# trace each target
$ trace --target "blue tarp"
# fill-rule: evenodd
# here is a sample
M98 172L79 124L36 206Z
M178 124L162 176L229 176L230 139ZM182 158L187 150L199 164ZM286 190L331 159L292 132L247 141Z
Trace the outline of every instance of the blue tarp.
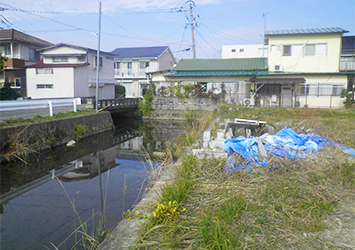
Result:
M334 142L315 134L298 134L290 128L287 127L281 130L274 135L268 135L260 138L263 142L267 154L292 159L296 159L297 157L304 158L306 153L315 153L321 148L327 145L332 145L341 148L346 153L355 157L355 149ZM239 165L237 167L237 171L244 167L247 170L251 170L250 166L254 164L255 165L264 166L268 165L268 162L259 160L258 144L254 136L247 138L240 136L233 139L226 139L223 144L224 150L230 155L236 152L244 158L243 166ZM236 164L232 161L227 162L227 166L231 171L235 170Z

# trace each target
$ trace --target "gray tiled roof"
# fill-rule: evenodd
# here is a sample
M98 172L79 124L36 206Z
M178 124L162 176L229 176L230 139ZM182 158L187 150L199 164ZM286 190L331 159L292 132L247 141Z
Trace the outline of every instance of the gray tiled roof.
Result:
M280 35L290 35L307 34L311 34L330 33L347 33L348 31L338 27L334 27L336 28L323 28L305 29L301 29L283 30L279 30L267 31L265 32L265 36Z
M53 44L52 43L42 40L24 33L16 30L14 29L6 29L4 30L0 30L0 42L3 41L14 41L26 43L35 45L41 47L51 46Z
M111 52L116 55L115 57L119 59L130 58L158 58L165 51L170 47L168 46L157 46L153 47L139 47L121 48L117 48Z

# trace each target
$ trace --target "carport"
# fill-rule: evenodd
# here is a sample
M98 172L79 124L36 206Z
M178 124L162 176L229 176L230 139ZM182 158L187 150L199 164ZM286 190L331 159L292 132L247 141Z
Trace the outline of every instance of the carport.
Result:
M279 107L298 107L299 105L296 94L295 89L295 85L300 83L304 83L307 81L303 78L281 78L275 77L271 78L262 78L254 77L249 80L254 85L251 91L255 99L255 105L258 106L272 107L270 106Z

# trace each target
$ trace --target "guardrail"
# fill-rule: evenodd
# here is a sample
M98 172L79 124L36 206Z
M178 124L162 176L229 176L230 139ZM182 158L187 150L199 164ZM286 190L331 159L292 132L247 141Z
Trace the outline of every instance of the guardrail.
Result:
M122 99L118 98L119 99L113 99L99 100L98 103L98 109L101 110L116 110L126 108L130 108L137 107L139 102L140 102L140 98L126 98Z
M77 105L81 105L81 99L80 97L78 98L66 98L44 99L22 100L5 101L1 101L0 104L0 112L3 111L8 111L17 110L28 109L49 108L50 117L51 116L53 116L53 107L72 106L73 106L73 111L77 113Z

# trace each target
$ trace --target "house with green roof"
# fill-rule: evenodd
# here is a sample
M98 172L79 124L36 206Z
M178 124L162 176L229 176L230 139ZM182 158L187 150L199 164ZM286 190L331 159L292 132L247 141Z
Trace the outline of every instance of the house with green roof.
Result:
M221 83L227 84L227 100L231 102L250 103L251 99L259 106L306 107L339 107L343 106L342 90L349 88L354 84L355 69L341 70L340 62L342 47L342 35L348 31L338 28L325 28L323 29L311 29L267 31L265 35L265 44L268 49L268 58L205 59L181 60L170 74L165 75L166 81L178 83L203 83L210 89L218 89Z
M167 81L177 82L182 84L191 83L199 83L206 86L206 90L212 90L218 93L221 89L221 84L225 84L227 93L226 100L230 102L242 102L246 99L250 99L252 93L250 92L251 84L247 81L257 75L267 75L268 73L267 58L243 58L241 59L186 59L180 60L176 67L166 77Z

